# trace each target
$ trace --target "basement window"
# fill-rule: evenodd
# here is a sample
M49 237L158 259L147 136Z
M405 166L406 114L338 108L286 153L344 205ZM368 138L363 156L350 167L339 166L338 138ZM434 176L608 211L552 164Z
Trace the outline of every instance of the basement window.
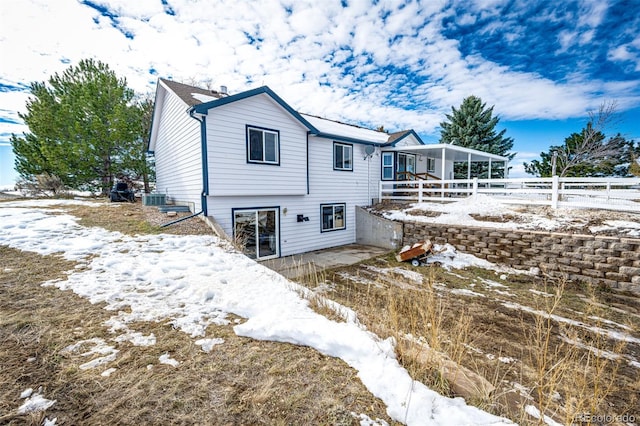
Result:
M345 218L346 208L346 203L341 203L337 204L321 204L321 231L324 232L346 229L346 222Z

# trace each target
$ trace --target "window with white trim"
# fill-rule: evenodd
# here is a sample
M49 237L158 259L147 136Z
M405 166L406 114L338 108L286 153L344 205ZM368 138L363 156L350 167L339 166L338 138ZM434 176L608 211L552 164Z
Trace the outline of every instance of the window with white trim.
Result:
M435 168L436 160L435 158L431 158L427 157L427 172L431 173L435 172Z
M393 180L394 176L394 152L382 152L382 180Z
M346 144L334 142L334 170L353 171L353 146L349 144Z
M321 232L333 231L338 230L346 229L346 203L339 203L337 204L321 204Z
M259 163L279 165L279 131L267 129L257 127L247 126L247 161L251 163Z

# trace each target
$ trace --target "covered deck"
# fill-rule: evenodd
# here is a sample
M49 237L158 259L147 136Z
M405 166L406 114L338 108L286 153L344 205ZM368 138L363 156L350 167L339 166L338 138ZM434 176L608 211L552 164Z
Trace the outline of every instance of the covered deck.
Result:
M500 163L501 168L504 172L503 178L508 178L508 168L509 158L473 149L450 144L429 144L427 145L419 145L395 147L387 150L405 154L411 154L416 155L415 170L409 170L406 166L404 170L396 169L396 180L434 179L445 180L455 180L454 163L467 163L467 180L478 176L472 176L472 163L479 163L488 164L488 177L491 178L495 163Z

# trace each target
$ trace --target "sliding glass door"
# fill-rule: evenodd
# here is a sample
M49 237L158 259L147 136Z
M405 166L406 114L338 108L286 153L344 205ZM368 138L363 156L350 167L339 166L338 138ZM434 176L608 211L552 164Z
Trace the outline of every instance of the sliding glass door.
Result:
M259 209L233 209L234 229L234 239L240 246L244 247L244 251L246 255L253 259L262 260L279 257L279 208L263 208Z

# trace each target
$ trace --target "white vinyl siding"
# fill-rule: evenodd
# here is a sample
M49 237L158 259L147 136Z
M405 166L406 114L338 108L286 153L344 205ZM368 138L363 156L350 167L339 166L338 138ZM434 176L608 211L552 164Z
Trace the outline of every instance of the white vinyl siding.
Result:
M258 206L280 206L280 234L281 256L285 256L315 250L347 244L355 243L355 206L365 206L370 204L372 198L377 196L377 189L380 178L379 155L364 160L364 145L353 144L354 171L349 173L333 170L333 140L310 136L309 141L309 174L310 193L300 196L278 195L244 197L245 196L216 196L208 198L209 212L228 234L232 236L232 208L254 208ZM330 232L321 232L321 204L345 204L344 220L347 228ZM297 214L309 217L309 221L297 222Z
M307 191L307 129L267 95L261 94L212 109L207 114L207 133L209 172L209 194L213 196L257 196L280 195L305 195ZM247 127L277 130L278 136L279 166L249 162L247 152Z
M162 118L158 125L157 136L155 147L156 192L167 195L176 203L189 205L191 209L197 211L201 210L202 176L200 130L200 124L186 113L187 105L171 92L165 92L162 101Z

